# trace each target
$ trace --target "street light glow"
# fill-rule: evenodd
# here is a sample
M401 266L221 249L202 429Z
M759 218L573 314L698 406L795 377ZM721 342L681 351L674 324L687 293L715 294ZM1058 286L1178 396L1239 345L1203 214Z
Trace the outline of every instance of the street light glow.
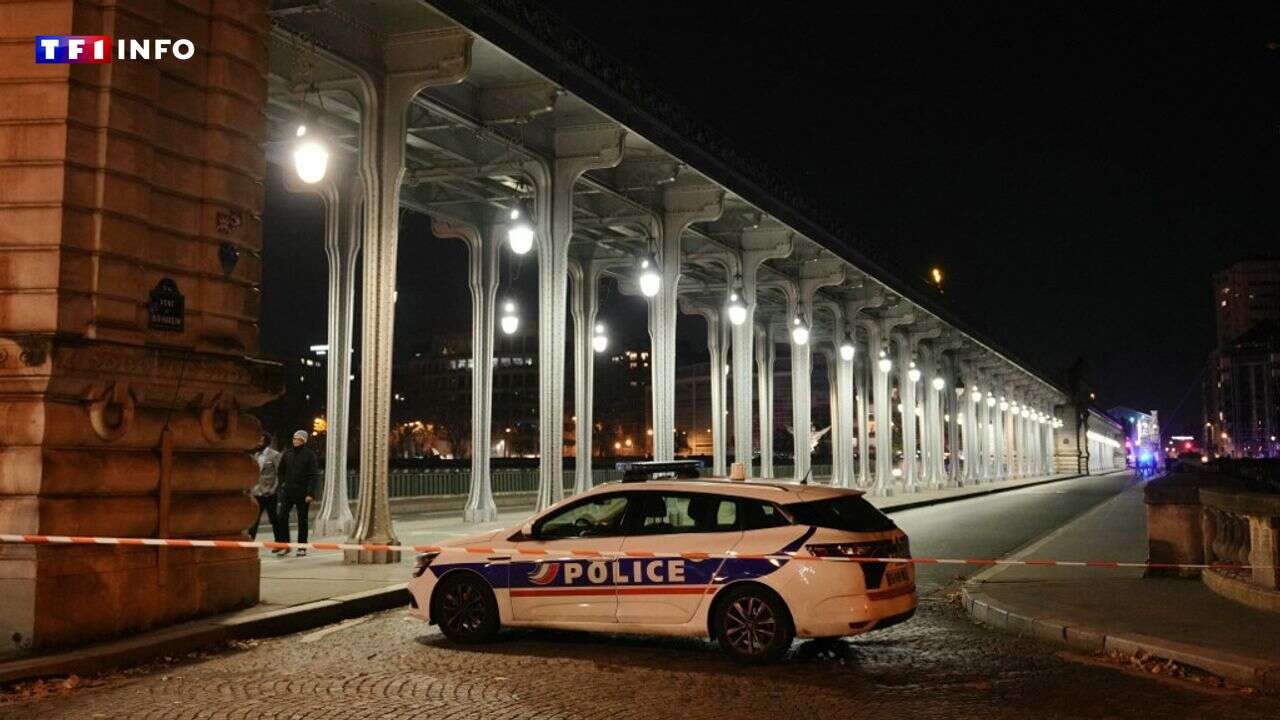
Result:
M642 294L646 297L653 297L657 295L661 287L661 275L658 273L655 260L650 257L643 257L640 262L640 269L638 279L639 288Z
M877 362L877 366L880 372L887 374L892 370L892 362L885 351L882 349L879 353L879 358Z
M508 229L507 236L510 249L517 255L525 255L531 250L534 242L535 234L533 228L526 222L519 222Z
M730 323L735 326L740 326L746 321L747 315L747 307L743 302L740 295L737 291L731 291L727 307L727 313Z
M308 127L304 124L300 124L295 132L298 140L293 152L293 157L296 173L300 180L307 184L314 184L323 180L326 175L329 158L329 151L321 139L314 133L309 134Z
M594 328L594 334L592 340L592 344L593 350L598 354L606 351L608 344L608 339L603 324L596 324Z
M946 382L944 378L940 376L935 376L932 380L932 385L935 391L941 391L946 387Z
M921 378L921 371L916 366L915 362L913 361L909 364L908 379L913 383L919 382Z
M503 306L503 314L500 319L500 326L503 333L507 335L512 335L517 331L519 324L519 318L516 312L516 307L513 301L506 301Z
M793 342L797 345L803 346L808 342L810 333L809 329L798 316L793 319L793 327L791 333Z
M840 345L840 355L842 360L847 361L852 361L855 356L855 346L848 339Z

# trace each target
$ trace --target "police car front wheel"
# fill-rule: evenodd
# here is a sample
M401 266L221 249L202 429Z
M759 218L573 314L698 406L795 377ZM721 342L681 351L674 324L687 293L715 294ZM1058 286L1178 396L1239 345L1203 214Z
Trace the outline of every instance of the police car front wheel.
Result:
M477 576L467 573L454 573L443 577L435 593L433 618L437 621L443 633L449 640L460 643L481 643L493 640L500 627L498 607L492 591L486 582Z
M784 603L774 594L762 588L746 586L741 588L730 588L717 605L716 625L717 639L722 648L737 660L748 662L769 662L777 660L787 652L795 635L790 616Z

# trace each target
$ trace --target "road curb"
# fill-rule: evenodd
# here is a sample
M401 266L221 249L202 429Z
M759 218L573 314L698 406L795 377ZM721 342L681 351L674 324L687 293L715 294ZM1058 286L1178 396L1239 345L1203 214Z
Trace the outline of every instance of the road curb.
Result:
M0 662L0 683L8 683L31 678L72 675L88 675L139 664L159 657L183 655L219 642L285 635L408 604L410 595L404 582L368 591L344 595L260 613L236 613L193 621L120 639L71 650Z
M1280 691L1280 666L1270 660L1240 655L1212 648L1146 635L1126 633L1109 633L1104 630L1058 618L1040 617L1031 612L995 600L971 584L961 586L961 604L974 621L1009 633L1059 644L1076 650L1094 653L1114 653L1131 656L1141 653L1178 662L1219 676L1235 683L1263 688L1273 692Z

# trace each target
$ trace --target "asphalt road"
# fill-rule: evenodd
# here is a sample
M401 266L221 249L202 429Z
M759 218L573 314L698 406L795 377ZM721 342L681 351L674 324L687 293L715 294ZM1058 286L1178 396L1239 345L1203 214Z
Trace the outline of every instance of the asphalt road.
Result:
M798 643L787 662L763 668L743 668L728 661L709 642L542 632L507 632L497 644L481 648L456 648L434 630L393 611L317 630L158 665L34 701L7 701L0 705L0 718L671 718L782 718L786 717L919 718L1274 718L1280 715L1280 699L1149 676L1097 658L1074 656L1035 641L1002 635L974 625L948 597L957 577L973 569L929 566L921 571L922 607L913 621L860 639L833 644ZM1115 476L1077 480L898 513L893 517L911 534L914 551L919 555L989 557L1008 554L1117 493L1129 480Z

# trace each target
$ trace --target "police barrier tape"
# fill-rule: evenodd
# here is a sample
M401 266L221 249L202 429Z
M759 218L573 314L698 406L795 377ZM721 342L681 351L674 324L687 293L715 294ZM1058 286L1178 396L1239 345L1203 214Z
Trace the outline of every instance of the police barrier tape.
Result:
M1280 566L1219 563L1180 563L1107 561L1095 560L1083 561L1040 559L993 559L910 557L882 557L812 556L794 551L764 554L741 553L669 552L639 550L605 551L590 549L547 550L538 548L500 547L445 547L434 545L411 545L354 543L251 541L68 536L0 534L0 544L140 546L157 547L233 549L302 549L322 551L354 551L434 553L448 549L489 556L506 553L511 557L526 556L548 561L588 558L679 558L696 560L727 558L739 559L934 565L1083 567L1105 569L1132 568L1157 569L1205 569L1228 570L1280 569Z

